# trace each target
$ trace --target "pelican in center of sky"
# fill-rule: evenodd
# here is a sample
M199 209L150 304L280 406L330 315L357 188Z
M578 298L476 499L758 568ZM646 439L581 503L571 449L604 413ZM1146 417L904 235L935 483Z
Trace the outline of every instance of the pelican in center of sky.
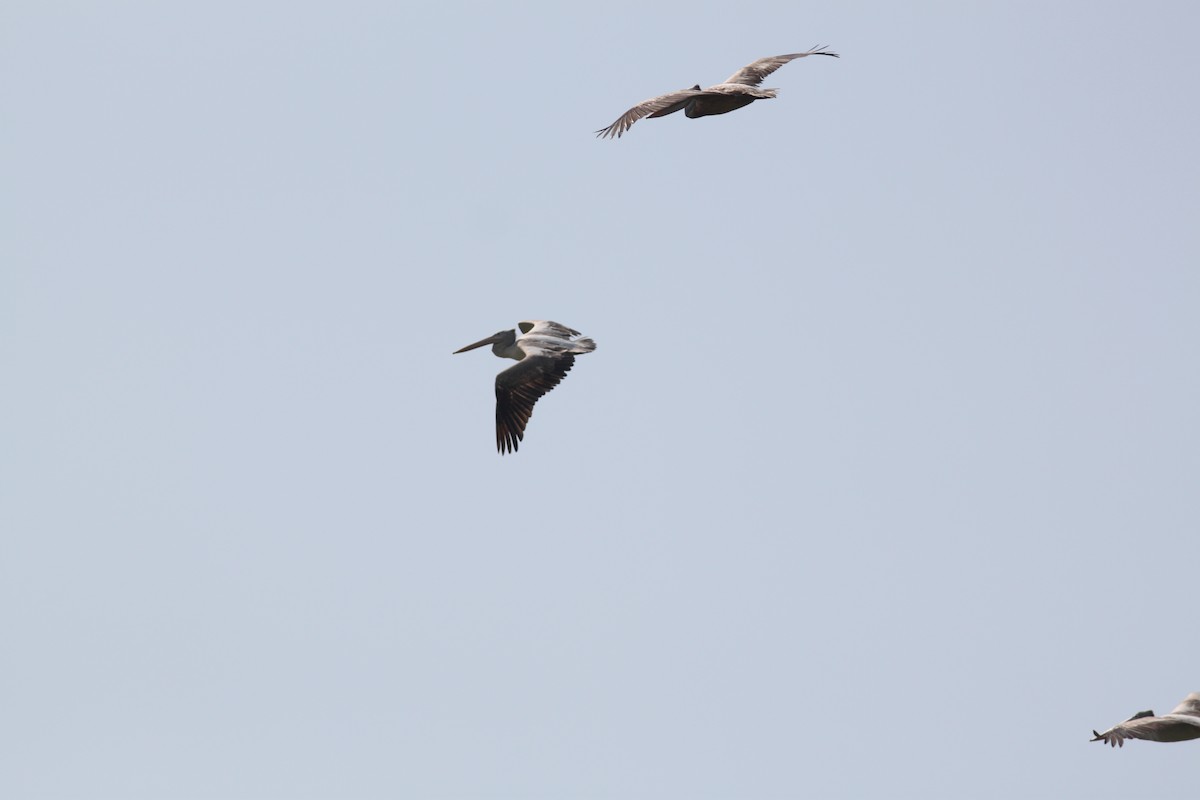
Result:
M460 353L491 344L493 353L499 357L516 359L519 363L504 370L497 375L495 384L496 404L496 438L498 451L502 454L517 451L535 403L560 383L574 364L575 355L593 352L596 346L593 340L572 329L555 322L535 320L519 322L516 329L504 330L454 352Z

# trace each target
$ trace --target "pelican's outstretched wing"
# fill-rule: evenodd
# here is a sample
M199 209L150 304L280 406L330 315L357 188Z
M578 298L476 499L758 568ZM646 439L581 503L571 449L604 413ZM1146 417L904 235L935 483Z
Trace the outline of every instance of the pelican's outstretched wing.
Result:
M841 57L836 53L830 52L823 45L806 52L774 56L760 59L740 69L723 82L729 84L741 84L751 86L759 86L766 77L790 61L812 55L822 55L834 57Z
M1144 721L1159 721L1151 709L1137 713L1124 722L1114 726L1102 733L1093 730L1094 738L1090 741L1102 741L1114 747L1119 746L1123 747L1124 740L1131 738L1148 738L1144 735L1139 735L1139 731L1145 734L1146 728Z
M530 355L497 375L495 387L496 399L496 429L497 445L499 453L516 452L536 402L560 383L574 365L574 356L570 354L561 354L554 357L539 355Z
M1137 713L1129 719L1100 734L1093 729L1094 737L1091 741L1102 741L1114 747L1123 745L1125 739L1139 739L1163 742L1176 742L1200 738L1200 693L1192 693L1169 714L1158 717L1150 710Z
M658 117L667 115L683 109L694 97L705 95L705 91L696 88L675 91L643 101L628 110L609 126L595 132L599 138L619 137L637 121L648 116Z

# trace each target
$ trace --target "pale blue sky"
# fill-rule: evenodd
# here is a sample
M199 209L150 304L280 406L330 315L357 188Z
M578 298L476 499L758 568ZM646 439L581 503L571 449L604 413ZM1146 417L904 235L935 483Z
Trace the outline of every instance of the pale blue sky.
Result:
M0 796L15 798L865 798L1194 798L1200 742L1104 749L1088 736L1146 707L1163 713L1200 685L1195 565L1200 557L1200 199L1199 12L1193 3L760 3L742 13L727 3L288 3L8 2L0 12L0 636ZM520 453L494 453L492 378L505 362L452 350L531 317L554 319L590 334L599 345L537 409ZM644 120L617 142L592 137L637 100L684 86L715 83L751 60L820 43L843 56L790 63L767 80L781 95L722 118Z

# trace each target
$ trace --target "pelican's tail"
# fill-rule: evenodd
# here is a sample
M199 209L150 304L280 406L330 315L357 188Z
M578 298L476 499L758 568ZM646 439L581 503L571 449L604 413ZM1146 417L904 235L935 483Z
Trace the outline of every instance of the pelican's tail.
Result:
M573 352L578 353L588 353L592 352L597 348L595 343L590 337L583 337L572 341L573 348Z

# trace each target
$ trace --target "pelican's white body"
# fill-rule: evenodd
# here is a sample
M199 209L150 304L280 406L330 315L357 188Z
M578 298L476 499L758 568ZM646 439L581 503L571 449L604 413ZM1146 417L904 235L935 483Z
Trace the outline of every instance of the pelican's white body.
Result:
M552 356L564 353L580 354L593 352L596 346L592 340L573 330L554 322L540 320L520 322L517 329L521 334L512 345L496 355L520 360L527 356L538 355Z

